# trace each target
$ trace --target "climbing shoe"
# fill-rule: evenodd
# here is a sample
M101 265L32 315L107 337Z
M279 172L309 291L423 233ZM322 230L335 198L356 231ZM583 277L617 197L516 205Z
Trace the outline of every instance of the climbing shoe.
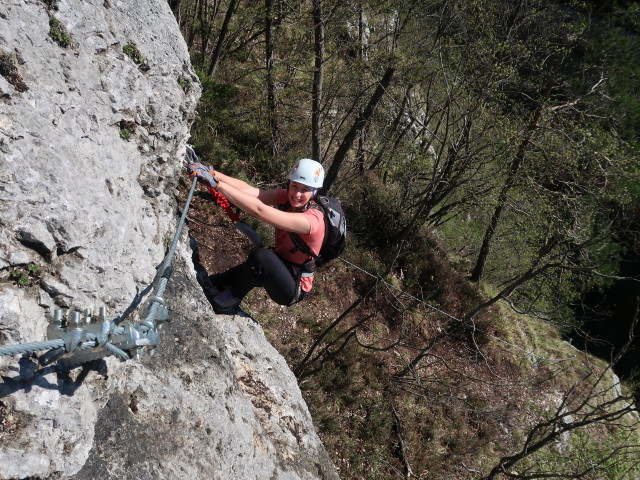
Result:
M196 268L196 277L204 292L206 296L210 303L211 303L216 296L221 292L216 286L212 284L206 271L202 268Z
M230 287L224 288L224 290L214 297L212 304L216 313L228 313L234 310L241 303L241 299L234 296Z

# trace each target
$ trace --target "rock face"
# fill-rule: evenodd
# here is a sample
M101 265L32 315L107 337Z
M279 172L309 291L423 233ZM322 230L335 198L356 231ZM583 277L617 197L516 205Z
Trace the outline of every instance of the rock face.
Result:
M176 185L182 173L181 157L194 116L200 88L178 29L166 0L117 1L113 0L1 0L0 15L0 346L44 340L53 308L107 308L112 316L136 320L135 307L154 277L177 225ZM267 342L258 323L244 316L215 316L196 281L185 234L174 258L174 271L165 296L171 319L161 329L161 340L155 356L123 362L111 356L69 370L54 365L41 368L33 355L0 356L0 479L34 478L119 479L294 479L339 478L313 428L309 413L287 363Z

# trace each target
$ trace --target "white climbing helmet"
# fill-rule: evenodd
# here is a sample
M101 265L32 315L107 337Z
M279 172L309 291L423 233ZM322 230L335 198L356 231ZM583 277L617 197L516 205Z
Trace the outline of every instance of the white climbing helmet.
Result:
M306 158L298 160L292 168L289 175L289 180L303 184L313 188L321 188L324 180L324 169L320 163L314 160Z

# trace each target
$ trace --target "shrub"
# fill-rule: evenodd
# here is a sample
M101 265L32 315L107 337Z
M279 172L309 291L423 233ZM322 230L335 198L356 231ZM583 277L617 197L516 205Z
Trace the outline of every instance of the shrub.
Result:
M38 278L38 272L40 267L36 264L31 263L24 267L16 268L10 272L9 277L17 285L21 287L26 287L32 285L34 280Z
M54 16L50 16L49 24L50 28L49 35L59 46L63 48L69 48L72 44L72 40L66 29L62 23Z
M121 138L128 141L130 138L131 134L135 133L137 128L137 124L133 121L122 119L119 123L119 127L120 129L119 134Z
M123 51L125 55L132 59L134 63L139 65L143 63L144 59L136 44L130 39L127 44L123 47Z
M12 85L13 85L18 92L23 92L29 89L28 88L19 73L14 60L14 56L0 51L0 74Z

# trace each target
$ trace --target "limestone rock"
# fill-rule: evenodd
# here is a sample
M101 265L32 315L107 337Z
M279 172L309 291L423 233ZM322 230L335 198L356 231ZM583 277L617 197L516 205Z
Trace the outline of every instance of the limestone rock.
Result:
M182 173L181 158L201 91L185 45L166 0L113 1L95 0L3 0L0 4L0 55L11 67L0 79L0 345L45 340L47 322L54 308L107 308L111 314L135 321L137 305L153 279L177 224L176 184ZM110 356L67 370L55 365L40 367L33 355L0 356L0 478L151 479L332 479L338 476L316 434L296 381L282 357L268 344L259 325L248 317L215 316L196 281L186 239L183 235L165 299L170 310L170 321L163 326L156 356L123 362ZM50 34L50 18L54 18L65 28L68 44L57 43ZM135 45L142 58L128 55L124 46ZM24 285L18 285L14 272L25 273Z

